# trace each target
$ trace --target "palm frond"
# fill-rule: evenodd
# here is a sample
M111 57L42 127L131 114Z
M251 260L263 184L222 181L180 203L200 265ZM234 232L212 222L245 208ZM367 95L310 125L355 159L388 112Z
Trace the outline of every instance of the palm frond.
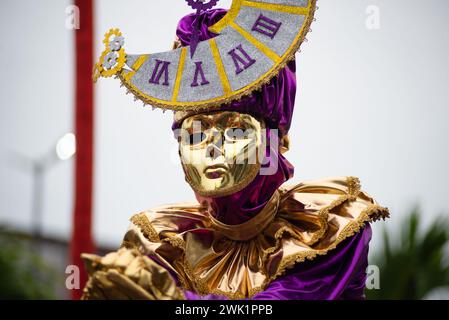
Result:
M446 251L449 241L449 220L442 216L438 218L428 227L422 231L420 215L420 210L416 207L405 219L400 230L400 234L391 234L384 228L383 233L384 246L382 251L376 255L372 262L380 268L380 290L367 290L366 294L369 299L421 299L434 288L449 286L449 258Z

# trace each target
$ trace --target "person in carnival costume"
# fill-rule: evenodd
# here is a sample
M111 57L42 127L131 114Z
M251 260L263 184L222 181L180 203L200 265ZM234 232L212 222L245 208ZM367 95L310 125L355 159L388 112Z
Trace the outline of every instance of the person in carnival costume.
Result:
M101 257L89 254L83 255L90 277L84 292L84 299L364 299L368 250L371 237L370 222L388 217L388 210L380 206L367 194L361 190L359 180L354 177L337 177L291 185L285 183L293 177L294 167L284 156L290 145L288 136L295 104L296 86L294 54L273 76L246 95L238 95L235 99L204 107L174 108L174 120L172 129L179 142L179 153L186 180L195 193L197 202L161 206L134 215L120 250ZM177 28L174 50L188 50L201 57L201 43L207 42L220 44L214 25L227 22L241 1L235 1L228 14L224 9L200 10L181 19ZM228 51L230 68L234 67L237 75L256 67L254 53L234 44L235 51ZM258 21L250 23L255 34L273 36L287 23L278 22L282 14L270 16L257 13ZM212 75L205 70L205 66L192 59L190 89L213 84ZM255 5L249 8L284 12L296 2L302 7L315 9L315 1L292 0L288 1L267 0L267 6ZM158 71L162 82L170 69L162 69L165 62L161 59L154 62L154 69L146 72L156 86ZM122 73L120 77L129 90L140 98L138 89L127 81L126 74ZM99 74L107 72L107 59L97 66ZM304 17L302 23L308 28L314 14ZM115 40L120 43L122 35L116 35ZM139 59L131 59L135 67ZM182 59L188 60L189 56L187 52ZM266 53L266 48L255 46Z

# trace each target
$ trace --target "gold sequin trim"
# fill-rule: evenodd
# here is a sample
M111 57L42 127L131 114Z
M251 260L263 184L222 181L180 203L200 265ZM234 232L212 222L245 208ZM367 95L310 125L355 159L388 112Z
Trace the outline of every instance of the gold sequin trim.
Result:
M145 213L142 212L133 216L131 219L131 222L140 228L145 237L152 242L160 242L160 239L158 234L152 225Z

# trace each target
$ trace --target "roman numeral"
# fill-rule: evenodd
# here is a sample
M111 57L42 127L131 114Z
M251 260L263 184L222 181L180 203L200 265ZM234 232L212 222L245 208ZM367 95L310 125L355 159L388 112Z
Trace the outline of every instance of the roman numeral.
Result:
M199 85L198 82L198 76L201 76L202 81L201 82L201 86L211 83L205 78L204 72L202 66L202 61L198 61L200 62L195 62L195 70L194 79L192 83L191 82L191 87L196 87Z
M242 45L240 45L235 48L228 52L228 53L232 58L236 68L236 75L240 74L240 73L248 68L256 62L256 60L250 57L248 53L242 48Z
M151 78L149 82L153 84L157 84L160 85L160 80L162 76L163 74L164 76L164 81L161 85L168 86L169 84L168 77L169 79L168 67L171 63L167 61L156 60L156 65L153 71Z
M277 22L267 17L262 14L260 14L260 15L255 23L252 28L252 31L255 31L267 36L273 39L277 33L280 28L282 24L281 22Z

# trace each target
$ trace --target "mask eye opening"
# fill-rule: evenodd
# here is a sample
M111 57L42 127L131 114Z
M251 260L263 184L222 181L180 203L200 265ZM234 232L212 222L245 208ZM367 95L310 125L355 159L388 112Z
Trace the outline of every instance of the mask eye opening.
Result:
M206 139L206 136L204 132L195 132L187 135L186 134L185 140L186 138L185 143L192 146L192 145L196 145L201 143L202 142Z

